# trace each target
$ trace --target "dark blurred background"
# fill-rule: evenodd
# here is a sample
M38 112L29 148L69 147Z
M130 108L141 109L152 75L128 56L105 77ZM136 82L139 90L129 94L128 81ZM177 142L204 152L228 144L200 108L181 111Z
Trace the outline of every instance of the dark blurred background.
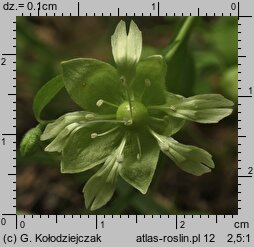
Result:
M211 173L198 177L186 173L179 169L168 158L161 154L154 179L147 194L143 195L120 179L113 199L103 208L94 212L87 211L84 206L82 190L85 183L94 171L90 171L77 174L61 174L58 158L51 154L40 151L29 157L22 157L17 152L17 213L34 214L191 214L237 214L237 74L237 17L214 17L200 18L196 19L196 24L189 39L188 44L184 44L173 60L168 65L167 86L170 91L187 96L203 93L221 93L235 102L234 113L218 124L206 125L191 123L186 124L185 128L176 135L176 139L182 143L195 145L205 149L212 154L216 167ZM17 17L17 136L18 146L25 132L37 124L32 111L32 102L37 91L47 81L59 73L59 63L63 60L79 57L90 57L106 61L113 64L113 59L111 51L110 37L120 19L119 17ZM183 22L184 17L132 17L142 31L143 39L143 57L155 54L164 54L166 48ZM67 112L78 110L78 106L73 103L64 90L52 101L44 112L44 117L48 119L54 119ZM120 18L129 22L131 18Z

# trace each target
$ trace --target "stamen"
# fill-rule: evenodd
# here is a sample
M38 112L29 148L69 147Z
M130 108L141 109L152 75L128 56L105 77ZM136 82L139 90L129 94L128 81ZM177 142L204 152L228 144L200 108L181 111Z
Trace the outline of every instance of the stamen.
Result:
M164 119L162 119L155 117L149 117L150 119L155 121L165 123L166 119L162 118Z
M176 111L176 107L173 105L169 106L165 105L157 105L153 106L147 106L148 109L153 110L158 110L166 112L171 111Z
M91 138L94 139L98 137L104 136L108 134L113 132L119 128L119 126L118 126L116 127L115 127L109 130L102 133L98 133L100 134L94 132L94 133L91 134Z
M140 160L142 155L141 145L140 140L138 134L136 137L138 148L137 160Z
M124 155L123 154L119 154L116 159L118 163L122 163L124 159Z
M101 99L97 101L96 104L99 108L100 107L104 104L117 108L120 106L117 105Z
M145 78L144 87L141 94L140 95L140 99L142 99L145 92L146 88L151 86L151 82L150 79L147 78L146 80Z
M96 133L92 133L91 136L92 139L94 139L99 135Z
M150 128L148 128L149 132L156 138L159 143L161 150L166 152L167 151L169 150L169 145L163 141L163 140L159 134L158 134Z
M124 76L121 76L120 79L122 81L123 85L126 83L126 80Z
M119 153L122 154L124 148L127 140L126 134L123 138L121 143L119 147Z
M148 127L149 132L160 142L163 143L162 139L161 139L159 134L158 134L150 128Z
M130 119L124 119L124 125L128 126L131 125L132 125L133 121Z
M102 115L91 113L89 113L85 115L85 119L89 121L96 120L108 120L115 119L115 114L108 114Z
M101 98L100 100L97 101L96 104L98 107L102 106L104 102Z

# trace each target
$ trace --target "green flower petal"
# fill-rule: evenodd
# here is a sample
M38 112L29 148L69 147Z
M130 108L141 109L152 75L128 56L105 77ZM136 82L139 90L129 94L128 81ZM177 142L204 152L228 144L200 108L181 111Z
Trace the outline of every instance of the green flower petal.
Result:
M131 85L131 87L134 93L135 98L139 99L141 101L146 105L156 105L165 103L165 84L166 68L166 64L162 56L156 55L155 56L151 56L141 61L137 65L136 76L134 80Z
M131 72L135 71L135 66L137 62L138 62L141 55L142 49L142 34L135 23L131 21L128 35L127 36L126 25L124 21L120 21L116 28L116 29L114 33L111 38L112 51L115 62L121 74L126 76L129 77L128 73L133 73Z
M219 94L203 94L187 98L183 98L182 100L177 103L169 104L164 105L166 106L161 107L161 111L162 110L171 115L177 117L197 122L202 123L215 123L219 122L219 121L232 113L232 107L234 103L226 98Z
M194 146L181 144L172 138L169 138L165 136L159 135L154 132L152 132L157 140L162 152L166 154L169 158L173 160L179 168L185 171L194 175L199 176L203 174L211 171L211 168L214 168L214 163L210 154L206 151L200 148Z
M160 149L152 136L148 132L144 132L137 135L133 133L129 135L128 141L124 149L123 156L124 157L119 172L122 178L127 182L144 194L146 193L153 177L155 171L159 156ZM138 144L137 139L138 135L141 149L141 153L140 153Z
M76 129L80 126L82 126L78 123L72 123L65 127L56 137L45 149L45 151L50 152L62 152L62 151L68 140L68 138L75 130Z
M75 59L64 62L62 64L64 83L67 90L73 100L79 105L83 108L92 112L105 113L112 113L116 111L114 107L105 104L99 107L95 104L100 100L108 101L111 103L118 105L123 102L123 86L117 71L114 67L109 64L93 59L88 59L78 58L80 59Z
M57 119L53 122L48 124L45 129L43 133L40 138L43 141L53 138L54 138L67 126L72 123L83 121L86 121L85 115L86 117L87 113L88 112L82 111L76 111L78 112L73 112L65 114Z
M109 156L102 168L90 178L84 187L83 191L84 195L86 208L90 209L91 210L95 210L105 205L111 198L112 197L115 190L117 180L118 170L115 155L111 156Z
M117 126L114 124L96 123L98 124L89 124L85 127L80 129L70 136L68 141L63 150L62 156L61 169L62 173L75 173L85 171L94 167L99 164L103 163L106 159L112 152L119 143L121 137L122 137L120 128L107 134L103 136L99 136L96 138L91 138L91 134L96 133L103 133Z

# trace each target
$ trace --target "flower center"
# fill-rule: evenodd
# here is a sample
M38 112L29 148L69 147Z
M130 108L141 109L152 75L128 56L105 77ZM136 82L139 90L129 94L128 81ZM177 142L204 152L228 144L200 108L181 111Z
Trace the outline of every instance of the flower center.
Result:
M131 104L130 103L126 101L119 106L116 114L117 120L125 121L130 124L125 125L131 128L143 127L142 126L147 123L148 117L148 111L146 107L141 103L137 101L131 101ZM131 105L131 109L130 106L130 104Z

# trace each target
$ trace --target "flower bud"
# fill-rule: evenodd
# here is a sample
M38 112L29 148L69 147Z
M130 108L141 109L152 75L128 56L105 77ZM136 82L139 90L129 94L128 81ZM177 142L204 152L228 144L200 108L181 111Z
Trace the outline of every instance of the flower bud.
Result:
M22 156L30 155L37 151L39 147L40 139L43 129L43 125L39 124L37 126L29 130L24 136L20 144L20 152Z

